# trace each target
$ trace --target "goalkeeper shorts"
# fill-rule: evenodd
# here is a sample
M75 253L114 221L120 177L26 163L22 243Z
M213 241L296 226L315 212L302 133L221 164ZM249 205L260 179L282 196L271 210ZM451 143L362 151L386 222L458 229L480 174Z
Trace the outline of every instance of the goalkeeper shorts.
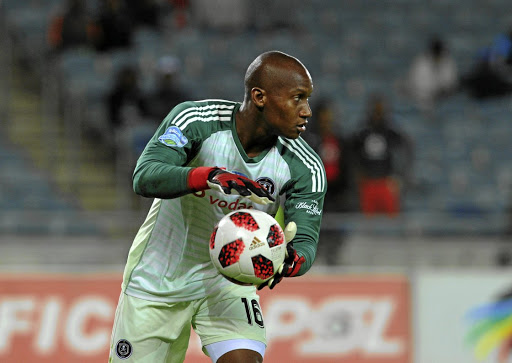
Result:
M234 284L201 299L191 301L170 303L150 301L138 298L121 293L115 316L111 339L109 362L124 362L129 357L132 362L171 363L180 363L184 361L189 342L192 327L201 340L204 354L209 355L205 346L220 342L253 340L256 348L266 344L265 329L258 296L254 287L250 286L240 286ZM233 349L245 347L244 345L232 345ZM255 350L263 355L260 348Z

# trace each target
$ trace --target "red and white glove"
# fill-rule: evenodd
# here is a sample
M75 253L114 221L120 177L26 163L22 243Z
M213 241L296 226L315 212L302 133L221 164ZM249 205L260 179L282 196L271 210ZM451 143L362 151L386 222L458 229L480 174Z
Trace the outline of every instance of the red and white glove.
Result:
M296 251L293 247L292 240L295 236L297 229L296 222L289 222L286 226L284 231L286 243L286 255L285 259L283 263L278 269L274 276L262 284L258 286L258 291L267 286L272 289L285 277L292 277L296 276L305 260L304 256L299 256Z
M204 190L210 188L227 195L237 194L248 198L255 203L266 205L275 201L271 194L260 184L244 176L229 172L217 167L199 167L191 170L188 179L188 184L190 189L194 191Z

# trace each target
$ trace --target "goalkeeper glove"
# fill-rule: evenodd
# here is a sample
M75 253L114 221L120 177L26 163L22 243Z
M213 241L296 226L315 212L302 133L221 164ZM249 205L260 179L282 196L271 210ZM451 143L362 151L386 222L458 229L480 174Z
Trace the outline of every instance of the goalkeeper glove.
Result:
M295 236L297 227L295 222L289 222L285 228L284 232L285 236L286 244L287 242L286 248L285 259L283 263L278 269L274 276L262 284L258 286L258 291L267 286L272 289L285 277L291 277L296 276L305 260L304 256L299 256L297 252L293 247L292 240Z
M276 201L267 190L261 185L247 177L229 172L217 167L199 167L192 170L189 175L188 182L190 189L196 191L210 188L227 195L236 194L246 197L256 203L265 205Z

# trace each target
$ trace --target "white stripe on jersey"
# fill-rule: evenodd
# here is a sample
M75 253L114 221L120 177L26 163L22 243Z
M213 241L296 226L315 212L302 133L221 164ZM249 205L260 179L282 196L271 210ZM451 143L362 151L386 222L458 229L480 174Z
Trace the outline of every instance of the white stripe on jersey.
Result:
M299 159L303 161L304 165L310 169L312 173L312 192L322 192L325 188L325 179L323 171L322 173L323 168L322 164L318 158L309 151L297 140L287 139L280 137L279 140L282 144L299 157Z
M197 115L196 117L189 118L185 120L183 120L181 125L178 127L182 130L183 130L192 122L200 120L201 122L218 121L230 121L231 119L232 111L228 111L230 112L226 115L224 116L215 115L210 117L204 117L204 112L201 116L197 113L192 113L186 116Z
M204 99L202 100L196 100L195 102L199 103L212 102L226 103L230 103L234 104L237 102L227 100L225 99Z
M172 124L177 125L182 131L192 122L199 120L199 119L203 122L213 121L217 120L224 121L230 121L231 119L232 112L236 104L231 105L227 105L215 104L216 105L200 106L186 109L176 116L172 122ZM215 116L204 118L208 115L215 115ZM189 118L192 116L198 116L196 117ZM220 117L218 116L220 113Z

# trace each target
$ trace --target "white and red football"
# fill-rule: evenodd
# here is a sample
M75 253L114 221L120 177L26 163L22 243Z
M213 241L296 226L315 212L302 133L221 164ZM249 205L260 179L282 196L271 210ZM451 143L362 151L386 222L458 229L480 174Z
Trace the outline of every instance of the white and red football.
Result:
M259 285L272 277L283 262L285 258L286 245L283 230L277 221L270 215L262 211L251 209L240 209L224 216L215 227L211 235L209 246L211 260L220 273L235 283Z

